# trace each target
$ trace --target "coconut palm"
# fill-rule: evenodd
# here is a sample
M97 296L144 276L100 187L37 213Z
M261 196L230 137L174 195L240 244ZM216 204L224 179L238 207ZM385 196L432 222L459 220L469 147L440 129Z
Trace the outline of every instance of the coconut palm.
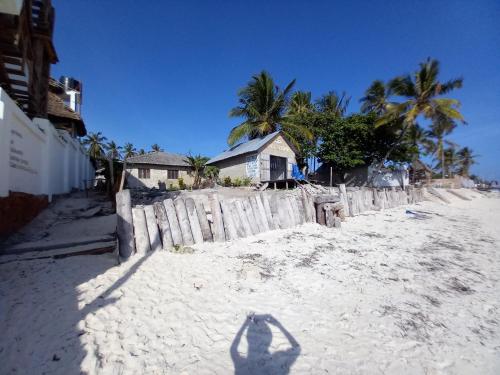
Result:
M389 125L394 124L395 121L402 120L402 127L400 135L394 145L388 151L381 163L381 166L403 139L408 129L415 125L419 116L423 116L426 119L444 118L455 121L465 122L462 115L459 111L460 101L453 99L440 97L455 89L462 87L462 79L453 79L443 83L438 81L439 69L439 61L429 59L425 62L420 64L419 70L415 72L414 76L406 75L394 78L388 83L388 90L392 94L405 99L402 103L395 103L391 102L387 103L385 111L376 122L376 126Z
M118 161L121 157L121 151L122 147L117 145L114 141L109 141L105 146L105 150L106 148L108 158L110 158L114 160L117 159Z
M144 155L146 153L144 149L142 148L138 151L138 155Z
M159 152L162 151L161 147L157 144L156 143L151 146L151 150L155 152Z
M380 116L384 114L389 104L390 103L388 99L390 94L383 81L379 80L375 80L365 92L365 96L360 99L360 103L362 101L361 112L366 113L372 112Z
M283 91L276 85L269 73L262 71L260 74L253 76L248 85L238 92L239 100L239 105L231 110L229 114L230 117L243 117L244 121L232 129L228 138L228 144L233 145L239 140L246 137L252 139L267 135L281 129L289 140L297 144L290 130L298 131L309 137L311 136L310 131L299 124L294 123L286 113L289 102L289 98L296 80L291 81Z
M84 145L88 146L87 150L90 157L97 159L104 157L104 147L105 147L104 143L107 138L103 136L101 132L96 133L89 133L86 137L83 142Z
M193 186L194 188L198 188L200 186L201 180L205 166L206 162L210 159L208 157L204 157L200 155L193 156L191 155L187 155L185 159L186 162L193 168L194 172L194 179Z
M339 117L343 117L346 113L351 98L344 92L339 96L335 91L331 91L326 94L316 101L316 105L319 112L327 113L335 115Z
M459 160L457 152L457 145L451 142L450 146L444 149L444 159L438 162L435 168L442 171L443 178L450 177L448 178L452 177L457 171L459 164Z
M434 154L436 158L440 160L440 163L443 167L446 163L445 158L445 144L451 146L455 145L453 143L445 140L445 136L448 135L456 128L457 124L451 119L442 116L438 116L432 124L431 129L428 133L430 137L436 140L430 142L430 151ZM445 168L442 168L442 178L445 178Z
M125 159L126 159L135 155L136 155L136 150L132 143L126 143L123 148L123 154Z
M314 107L311 100L311 92L297 91L292 96L289 104L288 113L291 115L300 115L309 113L313 111Z
M478 155L474 155L472 150L468 147L464 147L457 152L458 158L458 167L457 171L460 175L464 177L468 177L470 172L470 167L474 164L476 164L476 160L474 159L478 157Z

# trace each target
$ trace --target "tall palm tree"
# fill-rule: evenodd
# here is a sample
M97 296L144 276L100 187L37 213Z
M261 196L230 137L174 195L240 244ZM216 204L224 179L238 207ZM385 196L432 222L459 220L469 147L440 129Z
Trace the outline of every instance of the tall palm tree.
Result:
M368 113L372 112L380 116L385 113L390 102L388 100L390 93L383 81L379 80L375 80L365 92L365 96L360 99L360 102L362 102L361 111L363 113Z
M445 158L445 144L448 144L450 146L454 145L453 143L445 140L445 136L450 134L457 126L456 122L451 119L442 116L438 116L432 124L431 129L428 133L430 137L435 139L435 141L430 143L431 145L430 149L437 159L439 159L442 166L445 166L446 163ZM445 168L442 168L442 178L445 178Z
M316 104L318 111L335 115L339 117L343 117L346 113L351 98L344 92L340 95L334 91L330 91L317 100Z
M231 110L229 114L230 117L243 117L244 121L232 129L228 138L228 144L233 145L241 139L246 137L252 139L267 135L281 129L289 140L297 144L290 130L298 131L310 137L311 135L309 131L301 125L293 122L286 114L290 95L296 80L291 81L282 91L276 84L268 72L262 71L260 74L253 76L248 85L238 92L239 100L239 105Z
M311 99L311 92L297 91L292 95L289 105L288 112L291 115L297 115L306 114L312 112L314 109Z
M470 167L474 164L476 164L476 160L474 159L478 157L478 155L473 154L473 150L468 147L464 147L457 152L458 160L458 168L457 172L462 176L464 177L468 177L470 172Z
M107 138L103 136L101 132L95 133L89 133L84 140L83 144L88 146L87 150L90 157L97 159L104 157L104 147L105 147L104 143Z
M151 150L157 152L163 151L159 145L155 143L155 145L154 143L151 147Z
M438 81L439 69L439 62L436 60L427 59L427 61L420 64L419 70L415 72L414 76L406 75L394 78L388 83L388 89L390 93L404 99L401 103L387 103L386 110L379 118L376 122L376 126L392 124L397 120L401 119L403 123L397 142L388 151L381 163L381 166L403 139L408 129L415 125L419 116L432 120L440 117L465 123L462 115L459 111L460 102L456 99L444 98L440 97L456 89L462 87L462 79L453 79L443 83Z
M185 161L193 168L194 172L194 179L193 188L196 188L195 189L199 187L201 183L201 178L202 178L206 163L209 159L208 157L204 157L200 155L192 156L194 155L187 155Z
M411 147L414 154L413 161L419 158L420 154L427 154L431 152L433 145L429 132L424 130L420 125L417 124L408 130L406 138L408 143Z
M117 145L114 141L109 141L105 146L107 152L107 156L112 159L115 160L119 160L121 157L121 151L122 147Z
M125 159L126 159L135 155L136 155L136 150L132 143L126 143L123 148L123 155Z
M144 155L146 153L144 149L142 148L138 151L138 155Z
M457 172L459 160L457 152L457 144L451 144L450 146L444 149L444 159L439 161L435 168L443 170L443 178L449 177L453 177L453 174Z

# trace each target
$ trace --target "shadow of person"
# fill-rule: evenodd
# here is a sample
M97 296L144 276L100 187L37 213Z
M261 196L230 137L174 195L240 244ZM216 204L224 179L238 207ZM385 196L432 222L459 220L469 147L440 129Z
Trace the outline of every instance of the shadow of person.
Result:
M300 354L300 346L293 336L271 315L267 314L263 315L249 315L244 323L236 335L231 346L230 352L234 365L236 375L264 374L283 375L288 374L292 365ZM273 335L270 326L271 325L278 328L291 345L289 349L277 351L270 353L270 347L273 339ZM246 357L241 355L237 349L246 330L248 348Z

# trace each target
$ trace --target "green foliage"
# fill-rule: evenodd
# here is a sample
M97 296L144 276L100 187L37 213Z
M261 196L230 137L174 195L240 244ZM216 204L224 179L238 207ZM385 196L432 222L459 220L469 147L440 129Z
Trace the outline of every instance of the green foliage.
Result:
M233 178L232 185L234 187L239 187L243 185L243 183L242 179L241 179L237 177L234 180Z
M356 114L343 118L330 114L317 114L315 121L316 128L320 130L322 141L319 147L318 155L321 161L328 163L338 172L342 174L349 169L365 165L369 165L375 161L381 160L387 151L393 144L397 138L396 129L388 127L378 128L374 126L376 119L376 114L370 114L366 115ZM407 146L403 145L398 147L393 154L391 160L396 162L407 161L409 157Z
M206 163L209 159L208 157L204 157L200 155L192 156L194 155L187 155L185 161L193 168L194 172L194 179L193 188L198 189L201 183L201 179L204 174L205 165Z
M250 186L252 182L252 179L248 177L246 177L242 179L242 186Z
M157 152L163 151L161 147L157 144L156 143L152 145L151 148L152 151Z
M204 170L204 176L209 179L216 181L218 179L220 170L219 169L218 167L214 166L206 166Z
M104 143L107 138L103 136L101 132L95 133L89 133L83 141L83 144L87 146L87 151L90 157L94 159L100 159L104 157L104 147L105 147Z
M178 180L178 185L180 190L184 190L188 189L188 187L186 183L185 183L183 178L181 177L179 177Z
M228 176L224 177L224 178L222 182L222 185L226 187L230 187L232 186L232 182L230 177Z
M136 155L136 150L132 143L126 143L123 148L123 153L124 159L126 159L135 155Z
M105 146L105 148L107 152L107 157L112 159L115 160L120 160L121 158L121 151L122 147L117 145L114 141L109 141Z

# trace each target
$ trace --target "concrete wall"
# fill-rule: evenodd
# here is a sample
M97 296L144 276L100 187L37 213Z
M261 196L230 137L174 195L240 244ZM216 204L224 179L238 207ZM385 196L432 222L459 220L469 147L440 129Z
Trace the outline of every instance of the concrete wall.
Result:
M130 188L141 188L145 187L150 188L159 188L159 182L163 184L164 183L167 189L172 185L178 188L178 179L168 179L168 170L179 170L179 177L183 178L185 184L189 186L194 183L194 175L190 167L169 166L143 165L127 165L127 186ZM150 168L150 179L139 178L139 168Z
M84 149L77 140L73 138L65 131L58 130L46 119L30 119L21 111L4 90L0 89L0 197L6 197L11 192L21 192L36 195L48 195L50 200L52 195L57 194L67 193L74 189L83 189L85 182L94 178L94 169Z
M241 155L215 163L215 164L220 170L219 176L222 181L225 177L229 177L233 180L236 178L240 178L240 179L248 177L252 178L252 182L259 182L259 165L260 159L258 154L244 154L246 155ZM256 165L255 170L247 171L247 160L253 164L255 161Z

